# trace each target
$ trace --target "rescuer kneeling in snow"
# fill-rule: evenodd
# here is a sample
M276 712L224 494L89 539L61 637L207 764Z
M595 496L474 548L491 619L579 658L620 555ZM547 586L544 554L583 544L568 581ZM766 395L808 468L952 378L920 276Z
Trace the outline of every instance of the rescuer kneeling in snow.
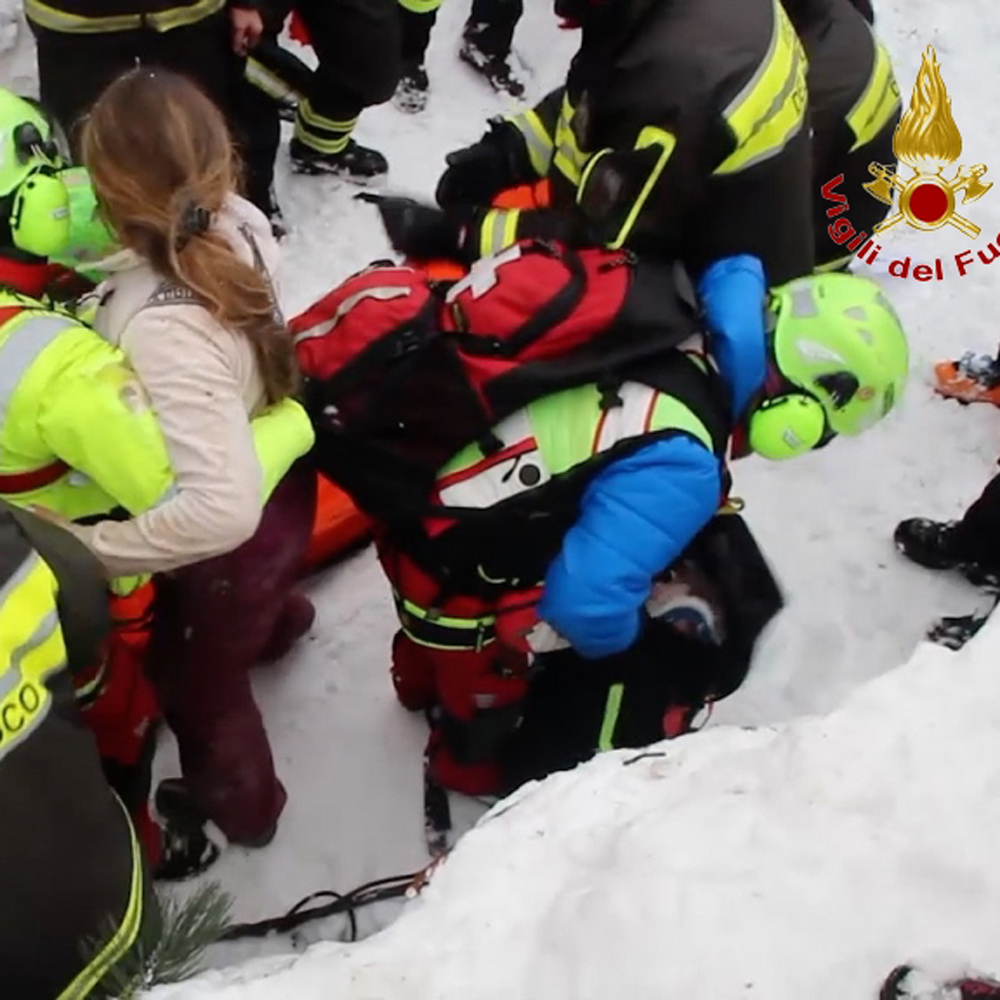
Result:
M642 386L624 385L625 410L614 434L649 436L649 443L602 467L597 449L617 446L607 430L594 388L568 392L528 411L527 435L537 440L543 480L568 467L588 480L571 515L540 588L505 595L496 606L497 645L533 655L532 671L522 679L526 696L509 735L497 745L503 791L586 759L596 750L640 746L687 732L703 707L734 692L746 676L756 638L781 605L776 586L744 522L726 510L727 475L710 414ZM764 384L750 400L733 395L734 411L745 415L733 434L732 458L754 452L771 459L787 459L824 445L838 434L857 435L881 419L897 402L907 377L908 351L903 329L877 284L851 275L800 279L776 290L771 300L767 368ZM447 714L443 715L439 773L443 784L461 782L465 768L448 771L453 761ZM474 444L442 472L451 482L484 458ZM394 669L401 672L407 646L416 659L435 656L426 646L418 651L403 637L397 646ZM763 278L754 290L749 282L741 288L745 309L764 297ZM713 302L713 281L708 280L708 311L736 309L735 298ZM544 511L553 500L537 488L530 505ZM449 502L462 507L461 485L453 483ZM732 315L715 324L715 330L736 328ZM545 447L563 437L565 450ZM476 491L474 475L469 479L470 503Z
M53 525L0 501L0 798L4 802L0 838L7 902L0 912L0 978L5 996L23 998L120 996L123 988L142 984L143 962L154 954L161 920L135 832L125 809L105 781L95 743L78 714L71 674L88 671L100 654L110 621L100 565L75 538Z
M742 683L759 632L780 606L780 595L749 532L727 503L726 448L782 460L822 446L838 434L858 435L892 410L904 387L909 359L904 331L880 288L868 279L837 273L799 279L775 290L768 301L761 263L753 257L727 258L710 267L699 283L702 312L683 294L684 274L607 250L573 251L528 242L478 264L436 304L412 269L375 266L349 280L294 321L303 370L311 376L318 461L380 523L379 556L393 589L401 627L394 640L391 678L403 705L430 713L429 778L466 794L491 794L584 759L601 747L640 746L687 731L703 704L728 695ZM623 306L609 309L614 275L629 271ZM468 414L485 399L488 404L483 428ZM573 331L587 328L570 351Z

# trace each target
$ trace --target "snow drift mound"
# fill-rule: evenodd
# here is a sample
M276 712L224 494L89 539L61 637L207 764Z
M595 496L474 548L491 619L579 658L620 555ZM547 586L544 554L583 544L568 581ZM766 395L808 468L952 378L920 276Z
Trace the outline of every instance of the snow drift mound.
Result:
M834 713L761 729L718 728L654 748L647 756L619 751L525 789L490 812L456 849L424 892L388 930L355 946L319 944L299 958L267 959L153 992L153 1000L262 1000L285 996L303 1000L607 1000L620 997L632 1000L840 1000L875 997L881 979L895 963L929 951L957 951L984 968L1000 969L1000 875L995 860L1000 807L1000 620L995 620L960 654L924 644L907 665L862 687Z

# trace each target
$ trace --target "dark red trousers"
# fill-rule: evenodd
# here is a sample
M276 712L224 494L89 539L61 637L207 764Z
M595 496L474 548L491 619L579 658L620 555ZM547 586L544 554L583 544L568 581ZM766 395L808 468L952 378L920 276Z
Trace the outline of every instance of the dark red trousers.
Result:
M271 837L288 796L275 771L270 745L252 690L249 670L261 657L278 628L297 579L310 538L315 512L315 474L309 462L302 461L282 480L264 509L261 522L253 538L231 553L164 575L158 582L148 666L164 716L178 740L182 772L192 799L233 842L251 845L266 843Z
M517 725L527 689L527 656L505 647L495 640L477 649L445 649L419 644L402 630L393 638L391 678L399 701L410 710L426 710L433 722L428 746L428 765L434 779L441 785L469 795L494 794L502 784L502 775L497 761L500 750ZM492 613L492 606L476 598L460 595L439 600L440 585L381 538L378 543L379 560L396 592L421 609L436 608L444 617L478 618Z

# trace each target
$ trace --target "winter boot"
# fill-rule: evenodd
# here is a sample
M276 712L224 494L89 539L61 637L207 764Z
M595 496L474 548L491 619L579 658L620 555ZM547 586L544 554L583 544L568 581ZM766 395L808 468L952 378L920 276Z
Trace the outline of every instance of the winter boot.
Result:
M985 977L973 976L943 982L910 965L901 965L892 971L885 981L879 995L879 1000L1000 1000L1000 982Z
M290 143L290 153L293 171L297 173L315 175L330 174L361 185L374 183L382 179L388 172L388 165L385 157L380 152L361 145L351 138L344 149L334 154L322 153L293 138Z
M966 352L958 361L946 361L938 363L935 367L935 388L938 393L946 397L953 398L963 403L986 402L1000 406L1000 358L973 352Z
M268 219L274 238L280 242L288 233L288 227L272 186L266 197L259 206Z
M955 569L962 573L973 585L992 591L1000 587L1000 571L980 563L963 558L956 543L956 533L957 521L941 522L923 518L915 518L901 521L894 532L894 541L899 551L912 561L926 568L938 570Z
M955 529L958 523L953 521L941 522L923 518L912 518L900 522L894 532L894 541L898 550L910 560L925 568L937 570L957 569L963 562L955 550Z
M161 820L162 846L160 859L154 870L154 879L160 881L179 881L195 877L209 868L219 858L220 848L207 834L207 819L192 802L182 779L165 779L158 787L155 796L155 806Z
M506 93L515 98L521 98L525 91L525 84L514 75L509 64L509 56L505 54L495 54L484 51L480 46L475 36L475 32L466 32L459 53L460 59L488 81L497 92Z
M944 617L937 622L927 631L926 635L929 640L952 650L957 650L961 648L982 629L989 617L990 612L953 617Z
M412 65L405 69L396 89L393 100L394 105L403 112L414 114L423 111L426 107L428 99L429 81L425 66L422 64Z

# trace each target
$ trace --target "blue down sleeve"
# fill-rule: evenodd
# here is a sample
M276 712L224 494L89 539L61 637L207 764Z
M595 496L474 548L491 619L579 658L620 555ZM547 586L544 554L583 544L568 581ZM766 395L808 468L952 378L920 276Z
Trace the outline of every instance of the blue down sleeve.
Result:
M708 267L699 278L697 290L705 315L711 339L711 350L723 378L729 387L734 417L742 416L753 395L763 383L766 374L765 307L766 287L763 266L758 258L747 254L719 259Z
M627 649L638 637L641 609L648 597L654 577L671 564L719 508L722 469L715 455L692 437L679 435L658 440L607 466L589 484L582 499L580 515L566 535L560 552L549 567L538 611L583 657L598 658Z

